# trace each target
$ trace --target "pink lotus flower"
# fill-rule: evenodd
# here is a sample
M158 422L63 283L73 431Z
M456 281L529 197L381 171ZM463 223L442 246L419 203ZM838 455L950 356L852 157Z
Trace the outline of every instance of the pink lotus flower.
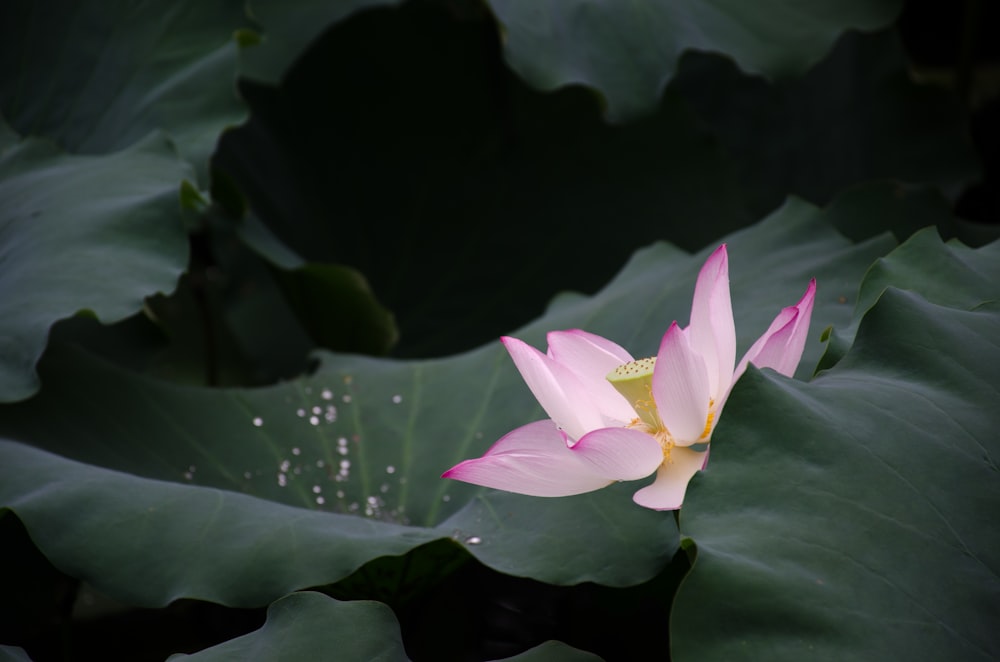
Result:
M663 337L656 357L636 360L616 343L581 330L553 331L546 336L550 347L545 354L519 340L507 336L501 339L526 383L550 419L530 423L505 435L480 458L464 461L442 474L447 478L532 496L565 496L596 490L616 481L638 479L657 472L654 482L633 494L635 503L656 510L680 509L690 478L707 464L709 440L732 387L750 362L791 377L802 356L815 296L814 279L797 305L783 309L737 365L735 361L736 341L729 286L727 250L724 244L711 255L701 270L695 287L689 327L682 329L674 321Z

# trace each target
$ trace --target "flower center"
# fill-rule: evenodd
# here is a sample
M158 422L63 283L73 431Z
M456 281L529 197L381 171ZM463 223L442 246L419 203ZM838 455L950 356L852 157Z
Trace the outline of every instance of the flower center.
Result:
M652 380L657 357L650 357L625 363L608 374L606 378L618 392L626 398L637 414L637 418L627 424L627 427L639 429L653 436L661 446L665 463L670 463L670 451L676 445L676 441L660 417L652 392ZM716 412L714 399L710 399L708 413L703 432L697 441L681 442L685 446L694 443L707 442L711 437Z
M661 446L665 462L670 463L670 452L675 444L672 436L660 417L652 393L652 379L657 357L650 357L629 362L618 367L605 377L613 387L629 401L638 417L630 422L627 427L640 429L653 436Z

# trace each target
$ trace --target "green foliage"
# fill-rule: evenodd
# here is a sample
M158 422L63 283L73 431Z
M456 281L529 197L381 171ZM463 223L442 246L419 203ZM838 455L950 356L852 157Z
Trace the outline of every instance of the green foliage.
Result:
M504 30L506 55L513 69L535 86L545 90L573 83L591 86L603 93L611 118L628 118L654 109L665 84L673 77L680 55L687 50L720 52L734 59L744 71L774 78L802 74L820 59L843 31L850 28L871 30L888 24L899 10L899 1L825 0L806 6L786 0L749 4L727 0L693 0L669 3L600 4L576 0L568 2L545 1L527 4L504 0L489 0Z
M957 218L963 194L982 170L968 136L968 110L954 91L918 82L893 22L901 3L863 1L614 3L451 0L137 3L10 0L0 10L0 175L0 438L1 659L108 656L107 632L132 631L145 618L157 634L134 659L185 652L195 659L316 659L318 650L345 659L635 660L652 650L677 659L996 658L1000 649L993 627L998 606L996 413L1000 408L1000 242L972 249L950 238L986 243L996 229ZM507 333L544 348L546 331L579 327L609 337L639 356L653 355L670 321L686 322L697 269L720 242L728 244L740 352L816 277L819 289L809 340L795 380L751 368L735 388L713 438L710 464L693 480L680 518L636 507L630 497L644 480L562 499L535 499L440 479L442 470L481 453L511 428L545 417L495 338ZM190 638L168 630L168 614L209 610L221 621Z
M1000 399L1000 359L995 342L1000 332L997 279L979 279L976 270L997 271L1000 244L978 251L945 246L925 231L893 253L869 273L861 292L879 290L877 302L865 309L851 350L837 365L806 384L754 371L736 387L713 442L710 468L692 482L680 526L698 551L692 570L679 591L671 621L673 654L678 659L719 659L766 656L772 659L837 659L862 653L874 657L994 659L1000 651L992 617L997 603L1000 536L986 515L1000 500L997 458L996 412ZM954 269L927 271L928 264L952 263ZM767 420L781 411L779 424Z
M180 205L175 182L191 173L164 136L155 134L125 150L104 156L76 156L62 153L47 141L31 138L0 146L0 197L5 201L0 211L0 257L4 266L0 274L0 338L0 402L25 398L39 388L34 366L44 349L50 325L83 310L105 322L119 321L140 308L144 297L172 289L187 260L187 243L179 217Z
M314 592L302 592L289 595L273 603L268 610L267 621L261 629L192 655L171 656L173 660L187 659L202 662L237 660L275 662L310 659L323 650L334 652L339 659L354 660L380 660L393 661L406 659L398 625L390 610L383 604L367 601L339 602Z

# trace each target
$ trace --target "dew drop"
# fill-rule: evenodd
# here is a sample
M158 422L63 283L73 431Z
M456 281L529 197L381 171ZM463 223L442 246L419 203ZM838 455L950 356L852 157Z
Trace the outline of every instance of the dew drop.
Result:
M336 492L336 496L341 499L345 498L345 494L343 490L337 490Z
M296 410L296 415L299 417L303 417L307 414L306 413L305 409L301 408L300 408Z
M348 394L345 394L342 398L342 402L346 404L348 404L352 401L352 397Z
M319 417L314 415L309 418L309 420L310 424L314 426L318 425L319 423Z
M322 407L318 406L314 406L313 408L312 406L311 412L316 415L318 415L322 413Z
M469 545L477 545L482 543L482 539L477 536L471 536L465 539L465 543Z
M348 453L348 448L345 446L338 446L338 452L342 455L347 455Z
M253 475L250 471L246 471L243 475L245 479L249 480L251 479Z
M392 401L394 404L398 404L402 402L402 396L397 394L392 396Z
M277 476L277 482L279 487L285 487L287 484L287 476L283 473L279 473Z
M325 420L329 423L335 422L337 418L337 410L335 406L329 405L326 409L324 416Z
M385 470L387 474L394 474L396 470L396 468L392 465L388 465Z
M301 449L297 447L292 447L291 451L293 455L297 456L301 454Z
M390 488L389 484L384 483L379 487L380 492L384 494L388 492Z
M280 463L279 470L281 473L285 473L289 470L290 466L290 461L288 460L284 460Z
M350 468L351 464L350 460L345 459L340 461L340 467L342 470L346 470Z
M333 396L333 394L331 390L327 388L324 388L321 392L321 396L323 400L331 400Z
M263 424L263 419L260 417L254 417L252 420L252 424L256 427L261 427Z
M316 494L320 494L322 491L322 487L319 485L314 485L312 488L313 493Z
M446 495L448 494L444 495L443 494L442 501L447 502L449 502L451 498L450 495Z
M325 461L322 459L318 459L316 462L316 467L319 468L323 468L325 465Z
M318 505L324 505L325 503L325 498L322 496L317 496L315 500Z

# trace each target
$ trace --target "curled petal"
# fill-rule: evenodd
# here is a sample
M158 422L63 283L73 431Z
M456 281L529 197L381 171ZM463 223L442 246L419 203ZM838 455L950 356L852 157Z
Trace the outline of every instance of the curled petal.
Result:
M599 489L611 483L613 479L597 474L592 463L581 459L565 444L565 438L552 421L545 420L532 423L514 430L491 447L483 457L464 461L444 473L442 477L525 495L549 497L574 495Z
M693 298L690 324L686 332L691 346L704 360L708 378L708 392L714 398L727 390L732 381L732 373L735 362L736 338L729 285L728 256L724 243L705 262L698 277Z
M708 456L707 452L700 452L685 448L674 448L671 452L671 461L661 465L652 484L637 491L633 497L634 502L642 506L656 510L675 510L681 507L689 481L698 471L704 468Z
M587 388L571 370L552 358L516 338L504 337L502 341L526 383L542 407L554 422L574 439L578 439L588 432L605 426L605 420Z
M635 414L631 406L621 394L613 387L605 377L614 369L633 360L632 356L625 350L613 342L599 336L580 330L550 332L547 337L549 345L548 355L560 364L574 373L590 394L595 405L605 417L604 425L622 424L634 418Z
M485 455L520 450L555 452L561 452L569 446L565 433L559 430L555 423L547 418L524 425L513 430L502 437L497 441L486 451Z
M574 454L589 465L599 475L618 480L633 480L647 476L657 469L663 459L662 449L657 441L650 435L637 430L624 428L604 428L589 433L579 440L571 449Z
M550 355L565 364L572 364L579 361L583 364L597 364L603 360L603 364L596 365L596 370L602 377L616 367L633 360L632 356L623 348L612 341L595 334L578 329L562 331L554 331L547 334Z
M710 395L705 362L691 347L688 340L689 335L682 331L674 322L663 337L652 379L652 392L660 418L677 444L685 446L698 442L702 437L708 421Z
M771 368L786 376L791 377L801 359L809 329L815 296L816 284L813 278L801 299L795 306L786 308L781 311L764 334L754 343L740 362L734 376L734 382L745 370L748 363L752 363L759 368Z

